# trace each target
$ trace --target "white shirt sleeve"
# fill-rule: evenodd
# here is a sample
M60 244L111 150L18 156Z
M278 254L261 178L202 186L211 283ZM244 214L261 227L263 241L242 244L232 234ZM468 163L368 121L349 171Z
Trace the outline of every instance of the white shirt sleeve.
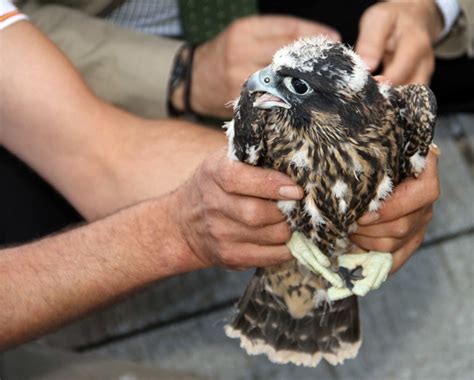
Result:
M12 3L11 1L4 0L0 0L0 30L1 30L18 21L27 19L26 15L22 14Z
M460 6L458 0L435 0L438 7L443 17L444 22L444 26L443 30L438 38L439 41L449 33L457 18L460 12Z

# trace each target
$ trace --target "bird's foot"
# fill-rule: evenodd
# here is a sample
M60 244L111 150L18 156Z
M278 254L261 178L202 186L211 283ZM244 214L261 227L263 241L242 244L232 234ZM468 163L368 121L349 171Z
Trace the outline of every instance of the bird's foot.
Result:
M338 259L339 270L335 272L330 268L331 264L329 258L322 253L314 243L299 232L294 232L290 240L287 245L293 255L300 263L308 268L312 272L321 276L329 282L332 286L328 291L328 298L332 301L343 299L353 295L364 296L371 290L378 289L386 279L392 266L392 255L389 253L377 252L373 251L364 253L348 254L340 256Z
M338 257L339 271L340 276L344 279L345 287L338 287L334 286L328 290L328 298L332 301L343 299L352 295L365 296L371 290L378 289L382 283L386 280L392 266L392 254L372 251L366 253L348 254Z
M344 287L344 282L340 275L330 269L330 261L327 256L325 256L313 242L305 237L301 232L293 232L291 239L287 244L288 247L293 256L298 260L298 262L305 266L311 271L320 275L328 281L332 286L337 288Z
M350 289L352 289L354 286L353 280L360 280L364 279L364 275L363 277L362 273L363 268L360 266L358 266L354 269L350 270L346 267L340 266L338 269L337 273L340 275L344 282L346 287Z

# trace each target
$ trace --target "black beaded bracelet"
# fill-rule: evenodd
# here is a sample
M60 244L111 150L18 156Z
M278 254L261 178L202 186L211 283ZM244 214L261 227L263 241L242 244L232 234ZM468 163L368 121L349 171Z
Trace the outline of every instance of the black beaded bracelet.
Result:
M168 91L168 110L171 116L199 116L192 110L191 103L191 92L192 70L193 61L195 49L195 45L187 43L185 43L176 54L173 68L169 82ZM176 109L173 105L171 100L174 93L179 86L183 86L183 100L184 110L182 111Z
M189 48L187 68L187 72L185 84L184 99L185 113L189 115L198 115L192 110L191 103L191 96L192 78L193 58L194 60L195 45L190 45Z

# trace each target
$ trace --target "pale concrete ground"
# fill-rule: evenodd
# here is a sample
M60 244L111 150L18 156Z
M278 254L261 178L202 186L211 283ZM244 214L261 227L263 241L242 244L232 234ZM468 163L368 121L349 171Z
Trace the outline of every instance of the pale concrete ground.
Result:
M404 268L378 291L361 300L364 342L358 357L338 367L322 365L315 369L275 365L263 357L248 357L238 346L237 341L228 339L222 331L224 321L231 311L230 306L243 290L251 274L212 270L180 276L160 284L112 308L94 315L41 340L42 346L27 346L0 355L0 376L2 380L41 379L75 379L73 370L82 374L80 378L94 379L92 372L101 379L165 379L168 374L148 372L159 367L174 370L182 370L216 379L372 379L376 380L405 379L461 380L474 378L474 297L472 293L474 273L474 165L472 154L474 143L474 116L459 115L439 120L436 140L442 151L439 168L443 191L425 245ZM92 361L63 354L47 352L45 345L66 349L75 349L88 354L119 359L127 362ZM453 133L459 135L459 127L468 137L453 139ZM130 369L137 371L131 378L121 377ZM106 375L100 372L105 368L113 373ZM130 364L129 359L141 364Z
M203 377L194 376L173 370L161 369L154 367L122 360L122 361L99 357L92 355L71 353L49 348L38 344L33 343L8 352L0 357L0 378L5 379L32 380L152 380L156 379L165 380L203 380Z

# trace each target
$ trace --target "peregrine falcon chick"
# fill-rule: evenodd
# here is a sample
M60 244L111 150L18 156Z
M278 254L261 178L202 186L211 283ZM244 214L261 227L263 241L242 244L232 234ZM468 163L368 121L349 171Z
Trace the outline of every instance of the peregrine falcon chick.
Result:
M376 82L369 73L362 59L345 46L322 37L298 40L276 52L271 65L253 74L244 84L239 98L234 104L234 119L226 124L230 157L249 164L278 170L288 175L304 189L305 195L301 201L280 201L279 205L294 232L289 246L296 259L281 265L258 269L238 304L238 310L226 330L228 336L240 339L241 345L250 354L266 354L272 362L316 366L322 358L334 365L356 356L361 343L357 297L378 286L385 280L391 265L391 255L387 253L354 253L361 250L350 242L349 236L356 226L356 220L367 210L376 211L398 183L406 177L418 175L423 169L433 136L436 114L436 100L430 89L423 85L392 86Z

